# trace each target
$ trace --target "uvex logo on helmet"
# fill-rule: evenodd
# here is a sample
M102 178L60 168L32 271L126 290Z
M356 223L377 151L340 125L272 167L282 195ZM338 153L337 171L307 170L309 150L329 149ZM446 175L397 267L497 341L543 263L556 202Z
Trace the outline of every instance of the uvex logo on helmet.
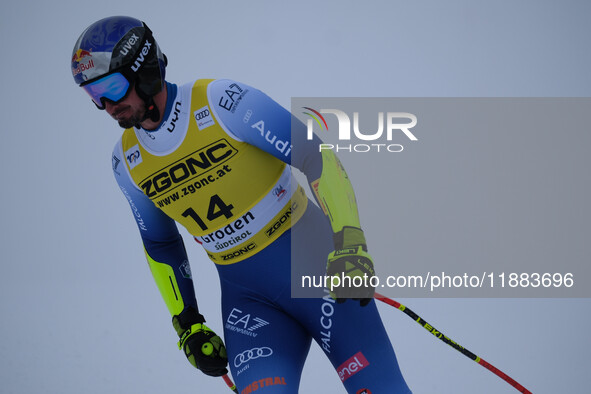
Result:
M148 54L152 45L152 44L147 38L146 41L138 56L137 56L135 61L131 66L132 71L137 72L140 68L142 64L146 59L146 57Z
M123 56L127 55L129 52L140 38L134 33L133 33L131 37L129 37L125 43L119 51L119 53Z

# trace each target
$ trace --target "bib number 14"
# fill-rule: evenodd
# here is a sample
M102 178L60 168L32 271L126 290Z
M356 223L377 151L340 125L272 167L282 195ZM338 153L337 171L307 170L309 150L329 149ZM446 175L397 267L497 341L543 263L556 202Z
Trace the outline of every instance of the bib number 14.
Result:
M224 216L227 220L233 216L232 212L233 206L232 204L227 204L218 196L220 195L214 194L210 199L209 205L206 218L210 223L219 217ZM208 230L208 227L201 217L197 214L193 208L187 208L182 214L183 217L189 217L195 221L202 230Z

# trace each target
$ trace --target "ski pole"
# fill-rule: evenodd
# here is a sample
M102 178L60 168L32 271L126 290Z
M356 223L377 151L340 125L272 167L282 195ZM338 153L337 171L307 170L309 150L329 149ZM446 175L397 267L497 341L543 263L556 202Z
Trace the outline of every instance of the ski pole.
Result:
M530 394L532 393L516 381L497 368L481 358L477 356L436 329L410 309L396 301L380 294L376 292L375 297L376 299L396 308L403 312L436 337L474 361L484 367L504 380L520 392L526 394Z
M238 393L238 391L235 384L232 381L228 374L226 374L222 376L223 379L227 385L233 392Z

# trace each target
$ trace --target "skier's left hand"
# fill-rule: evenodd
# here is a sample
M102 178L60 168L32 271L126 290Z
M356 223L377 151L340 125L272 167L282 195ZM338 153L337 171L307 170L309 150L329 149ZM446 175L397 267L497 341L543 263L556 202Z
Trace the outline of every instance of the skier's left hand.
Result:
M362 230L357 228L348 227L335 236L337 249L328 255L327 274L329 277L329 288L331 297L340 303L350 298L360 301L361 306L367 305L371 300L375 293L375 288L371 285L372 279L375 275L373 262L371 257L367 252L365 241Z

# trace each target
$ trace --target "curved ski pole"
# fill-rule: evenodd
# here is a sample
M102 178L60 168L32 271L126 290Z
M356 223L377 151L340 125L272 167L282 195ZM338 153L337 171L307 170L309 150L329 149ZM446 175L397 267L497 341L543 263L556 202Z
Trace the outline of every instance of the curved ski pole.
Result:
M504 380L520 392L527 394L531 394L531 392L509 376L483 359L477 356L436 329L410 309L396 301L380 294L376 292L374 298L398 309L403 312L436 337L463 354L467 357L489 370Z
M233 392L238 393L236 386L228 375L229 374L226 374L222 376L223 379L227 385Z

